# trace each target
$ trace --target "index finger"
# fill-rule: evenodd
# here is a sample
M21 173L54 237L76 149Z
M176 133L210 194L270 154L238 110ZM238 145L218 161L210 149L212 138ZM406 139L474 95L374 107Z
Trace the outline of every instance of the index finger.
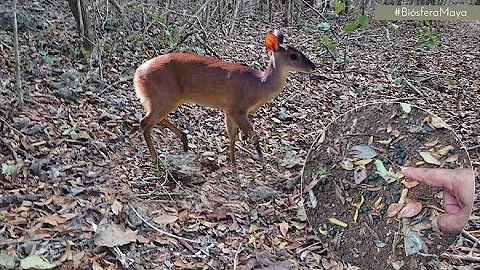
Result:
M452 190L452 185L455 180L460 177L464 177L465 170L459 169L451 169L429 168L418 168L402 167L401 171L406 177L429 185L435 187L442 187L448 190Z

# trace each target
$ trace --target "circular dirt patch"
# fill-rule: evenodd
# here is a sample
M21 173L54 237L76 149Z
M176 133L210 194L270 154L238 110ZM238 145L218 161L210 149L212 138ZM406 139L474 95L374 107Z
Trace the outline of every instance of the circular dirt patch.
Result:
M471 168L471 163L463 145L453 132L442 120L426 111L403 103L375 103L349 111L327 127L310 149L304 169L302 180L306 211L314 231L328 244L331 257L357 266L363 269L411 269L427 263L429 259L425 254L440 254L451 245L456 238L456 234L442 232L431 223L433 219L444 213L442 204L443 192L441 188L434 187L408 179L400 171L401 167L440 168L448 169Z

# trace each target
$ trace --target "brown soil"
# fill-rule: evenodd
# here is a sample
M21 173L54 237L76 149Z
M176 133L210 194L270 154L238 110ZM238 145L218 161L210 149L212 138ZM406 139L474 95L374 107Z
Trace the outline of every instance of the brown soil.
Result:
M342 166L341 162L348 160L354 163L362 159L352 157L351 150L353 146L368 145L379 154L372 159L380 159L387 169L399 170L401 165L424 167L440 167L436 165L416 163L423 160L418 152L429 150L434 153L445 146L451 145L454 149L439 159L442 163L441 167L448 168L471 167L467 152L455 134L450 129L433 127L424 120L429 116L428 112L414 107L409 114L405 114L399 103L378 103L360 107L344 114L326 128L324 137L320 136L309 153L304 170L303 183L307 204L307 212L311 225L317 233L321 230L320 237L328 244L333 256L365 269L393 269L391 263L405 263L412 270L428 261L417 256L405 256L404 237L408 228L416 231L424 243L421 253L438 255L445 251L456 239L456 235L445 234L435 230L429 226L431 219L438 214L441 207L441 190L422 184L409 189L407 198L421 203L423 209L416 215L409 218L387 218L387 209L389 205L398 201L404 186L399 179L390 184L379 176L372 161L365 166L369 177L359 184L354 183L353 168ZM354 221L355 208L352 204L360 202L363 195L365 201L360 208L357 221ZM332 224L328 218L335 218L346 223L347 227ZM312 201L308 195L309 190L313 191L317 204L312 209ZM453 162L444 161L457 153L459 158ZM439 141L432 147L433 141ZM384 141L391 139L390 144ZM313 185L314 180L319 182Z

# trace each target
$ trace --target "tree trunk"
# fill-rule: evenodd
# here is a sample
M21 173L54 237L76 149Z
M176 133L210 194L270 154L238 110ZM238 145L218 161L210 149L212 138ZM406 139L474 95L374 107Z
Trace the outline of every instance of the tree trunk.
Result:
M284 17L284 24L288 26L290 26L292 21L292 0L285 0Z
M93 39L90 27L89 15L88 10L86 7L86 0L68 0L69 5L72 12L74 16L76 23L76 28L80 35L83 39L83 47L88 50L93 50Z

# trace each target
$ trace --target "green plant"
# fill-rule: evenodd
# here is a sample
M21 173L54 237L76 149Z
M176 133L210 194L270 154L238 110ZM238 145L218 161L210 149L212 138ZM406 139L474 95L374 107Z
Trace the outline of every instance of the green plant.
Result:
M396 24L389 22L387 24L387 28L394 32L398 33L400 28L400 26Z
M47 64L52 64L56 61L55 57L52 56L47 53L49 52L41 52L42 57L42 61Z
M160 48L160 49L169 48L173 48L177 43L179 39L179 28L173 25L166 25L165 23L166 19L164 15L159 13L155 13L152 15L152 19L163 27L164 31L164 35L157 38L157 43Z
M419 45L426 49L427 50L432 50L436 48L439 41L441 41L442 37L442 35L440 34L434 34L429 31L420 34L419 41L418 40Z
M2 166L2 173L5 177L6 179L10 181L18 177L18 175L23 174L24 178L28 175L28 168L21 162L22 163L15 164L11 164L3 163Z

